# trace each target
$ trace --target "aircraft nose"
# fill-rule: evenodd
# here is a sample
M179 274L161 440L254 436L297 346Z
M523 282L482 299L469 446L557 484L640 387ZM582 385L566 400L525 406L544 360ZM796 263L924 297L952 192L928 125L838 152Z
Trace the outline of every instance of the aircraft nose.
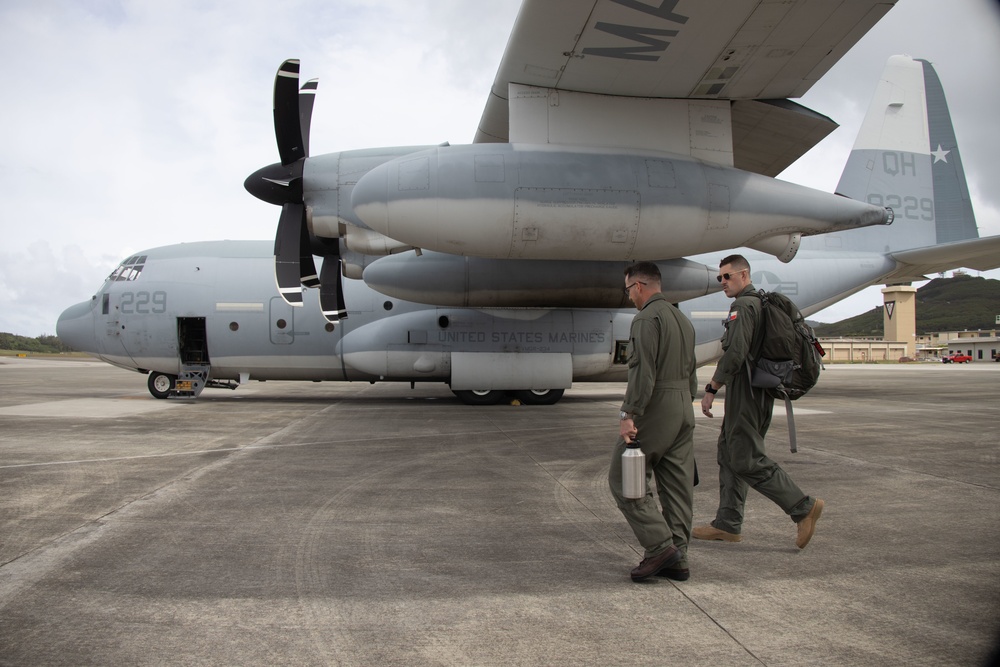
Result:
M91 301L78 303L66 309L58 318L56 329L57 336L61 342L78 351L97 354L93 310L97 301L93 299Z

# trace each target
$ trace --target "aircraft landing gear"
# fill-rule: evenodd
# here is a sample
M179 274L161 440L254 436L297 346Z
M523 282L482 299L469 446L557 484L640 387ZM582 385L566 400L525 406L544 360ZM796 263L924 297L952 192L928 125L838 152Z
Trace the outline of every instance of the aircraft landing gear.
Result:
M473 391L465 390L453 390L453 392L459 400L467 405L474 405L481 406L498 404L504 397L506 392L494 390Z
M556 390L528 390L508 392L495 390L472 391L464 390L453 390L454 394L465 404L481 406L488 405L494 405L500 402L509 395L515 398L525 405L552 405L559 401L564 393L564 389Z
M154 398L160 399L164 399L168 398L175 385L175 376L155 371L151 371L148 376L147 385L149 391Z
M515 397L523 404L528 405L553 405L561 399L565 390L559 389L557 390L527 390L514 392Z

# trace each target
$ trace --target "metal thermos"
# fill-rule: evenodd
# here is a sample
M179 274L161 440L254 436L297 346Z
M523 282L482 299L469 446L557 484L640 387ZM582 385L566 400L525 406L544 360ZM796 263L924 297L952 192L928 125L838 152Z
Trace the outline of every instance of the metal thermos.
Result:
M646 495L645 455L640 448L638 439L633 439L631 443L626 443L626 447L622 455L622 476L623 496L628 499L639 499Z

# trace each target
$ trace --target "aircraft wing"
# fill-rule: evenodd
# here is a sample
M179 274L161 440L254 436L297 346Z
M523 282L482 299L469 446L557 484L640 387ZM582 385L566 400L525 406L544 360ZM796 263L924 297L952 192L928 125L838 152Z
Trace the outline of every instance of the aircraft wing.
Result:
M734 167L774 177L837 127L830 119L783 99L802 95L894 6L894 0L553 0L524 0L498 70L474 142L509 142L509 84L622 97L717 100L732 100Z
M894 252L890 255L897 263L897 269L884 282L908 282L926 280L927 276L958 268L966 268L982 271L1000 268L1000 235L971 239L916 249Z

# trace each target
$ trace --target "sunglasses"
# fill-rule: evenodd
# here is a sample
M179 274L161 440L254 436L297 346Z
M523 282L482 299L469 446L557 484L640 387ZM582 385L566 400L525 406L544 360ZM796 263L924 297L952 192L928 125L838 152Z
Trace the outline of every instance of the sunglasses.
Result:
M630 290L637 284L646 285L648 283L641 281L636 281L624 287L623 291L626 296L630 296Z
M744 272L748 270L744 269L733 273L724 273L717 276L717 281L721 283L724 280L728 281L732 279L732 277Z

